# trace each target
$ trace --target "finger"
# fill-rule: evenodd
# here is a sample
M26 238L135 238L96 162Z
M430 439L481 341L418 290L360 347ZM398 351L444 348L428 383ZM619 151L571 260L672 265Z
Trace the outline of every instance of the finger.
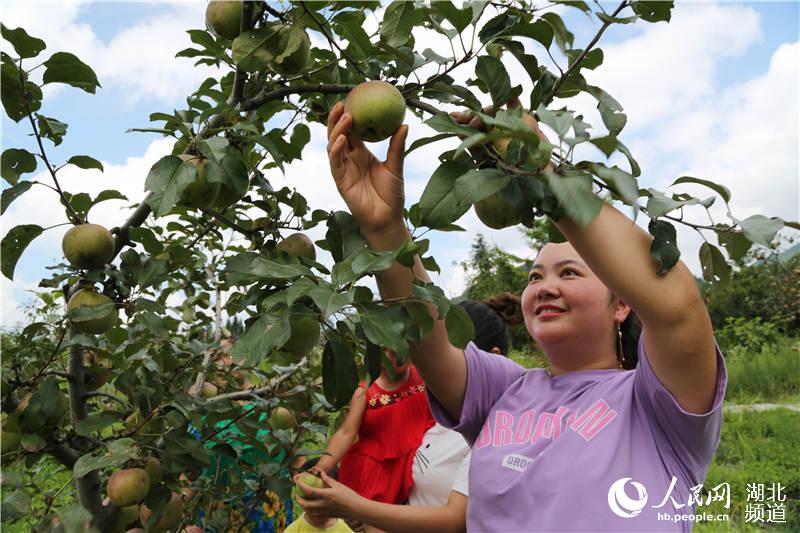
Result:
M323 489L318 489L310 486L304 483L301 479L295 480L295 484L301 491L307 495L309 499L317 499L324 494L320 491Z
M345 150L347 143L347 141L344 135L340 135L331 146L329 150L329 162L332 174L337 183L344 174L346 161Z
M520 101L518 97L513 97L507 101L506 106L506 107L510 109L513 108L520 106Z
M403 176L403 165L405 148L405 144L408 132L408 125L402 124L391 138L389 148L387 154L386 164L390 171L399 176Z
M339 482L331 477L325 472L323 470L319 470L319 477L325 482L326 486L331 487L333 487L339 484Z
M338 121L340 117L343 112L344 107L341 101L334 105L329 114L327 123L327 127L328 139L331 135L331 132L334 126Z
M347 113L343 113L337 123L333 127L330 133L329 137L329 141L337 139L341 135L348 134L349 130L352 125L352 116Z
M484 125L480 117L475 116L469 121L468 125L471 127L478 129L483 129Z

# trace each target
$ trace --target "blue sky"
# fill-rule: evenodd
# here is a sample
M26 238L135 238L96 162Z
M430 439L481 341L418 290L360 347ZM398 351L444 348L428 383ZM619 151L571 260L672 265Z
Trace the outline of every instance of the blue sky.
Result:
M794 220L800 218L798 183L798 84L800 6L795 2L692 2L677 5L671 24L640 24L612 27L599 42L607 61L588 78L619 99L630 118L622 137L644 168L640 186L664 187L679 176L686 174L718 180L734 191L733 209L740 219L758 212ZM190 60L173 58L176 51L191 44L183 30L202 26L204 3L42 2L3 2L2 20L10 28L21 26L49 43L42 59L59 50L74 52L94 68L103 87L93 96L65 86L46 90L42 113L71 124L63 145L47 149L50 156L63 161L72 155L87 154L104 162L106 172L66 171L63 178L69 190L95 192L107 188L119 188L135 203L143 196L143 181L150 166L170 149L169 143L152 134L124 133L128 128L147 126L149 113L183 106L185 96L207 76L219 74L213 69L192 69ZM519 255L530 255L517 229L495 231L482 228L471 211L459 222L468 232L432 235L432 250L444 272L435 281L454 295L463 290L465 274L454 262L466 259L473 238L478 230L501 247ZM36 241L19 262L15 282L2 279L2 325L11 325L19 316L16 306L30 297L29 292L45 273L45 266L60 259L60 240L64 228L57 228ZM312 127L313 136L304 161L289 167L286 177L272 176L276 183L293 185L308 196L313 206L327 209L342 208L327 171L322 128ZM3 233L20 222L48 225L64 221L52 192L34 189L18 200L3 217ZM448 148L441 143L419 151L407 164L408 203L418 200L438 153ZM598 24L574 9L560 11L580 47L593 36ZM2 147L33 147L24 122L18 125L3 118ZM125 219L124 202L109 202L91 213L95 222L113 226ZM686 263L698 273L696 255L700 240L691 232L680 231L679 239ZM591 101L578 98L556 103L585 113L590 123L602 128ZM431 131L411 117L411 138L429 136ZM433 35L417 35L417 41L437 45ZM473 73L468 65L455 74L464 80ZM517 65L509 65L512 78L521 74ZM378 145L375 151L382 157L386 146Z

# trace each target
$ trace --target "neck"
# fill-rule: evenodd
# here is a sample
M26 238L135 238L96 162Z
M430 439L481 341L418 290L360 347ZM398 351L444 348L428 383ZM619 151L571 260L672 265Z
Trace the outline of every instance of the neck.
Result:
M543 347L549 361L551 375L556 376L572 372L592 370L615 369L619 367L615 348L607 347L604 351L592 353L586 349L587 343L579 343L567 341L559 345Z
M381 386L384 388L390 388L398 386L403 384L409 379L410 373L410 369L408 366L404 371L396 375L392 378L386 370L382 369L380 378L378 379L382 381Z
M327 529L333 526L336 522L337 518L333 517L329 518L324 518L315 516L313 517L306 512L304 515L305 520L312 526L318 529Z

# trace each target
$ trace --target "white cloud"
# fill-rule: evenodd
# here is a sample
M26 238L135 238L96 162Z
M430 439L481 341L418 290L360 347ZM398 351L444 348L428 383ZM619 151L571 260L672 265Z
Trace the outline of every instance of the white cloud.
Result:
M144 182L151 167L157 160L171 152L172 139L162 139L151 142L142 156L127 158L124 164L118 165L103 162L105 173L95 170L83 170L73 166L66 167L58 173L59 182L63 189L75 194L85 191L93 197L105 189L116 189L126 196L129 201L111 200L99 204L89 212L89 221L111 228L121 224L132 212L126 206L140 202L145 197ZM3 278L2 326L10 325L17 305L30 300L31 296L25 292L36 285L28 281L45 275L44 266L61 262L61 241L69 226L65 225L47 230L26 249L21 259L13 283ZM36 224L45 228L66 222L64 211L59 208L58 200L55 192L43 186L34 186L14 202L3 215L3 233L20 224ZM19 267L25 263L25 257L42 257L42 263L39 269L26 271ZM45 172L39 172L31 179L52 185L52 178Z
M152 98L171 103L189 94L206 77L218 74L218 70L207 66L193 67L194 60L174 57L178 51L191 45L186 29L203 27L204 2L190 2L167 4L154 4L154 14L146 17L117 34L108 42L103 42L87 21L91 18L93 3L70 2L16 2L3 3L4 24L12 28L23 27L30 35L44 39L48 46L42 55L44 59L57 50L71 52L93 68L104 89L116 89L123 92L125 105L132 105L143 99ZM56 93L61 86L46 86L49 95ZM47 16L43 16L43 10L47 10Z

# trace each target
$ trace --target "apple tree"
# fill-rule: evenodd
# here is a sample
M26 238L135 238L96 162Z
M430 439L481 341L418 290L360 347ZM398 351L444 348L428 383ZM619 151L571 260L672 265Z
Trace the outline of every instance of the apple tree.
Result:
M730 275L729 260L743 256L752 245L768 243L781 228L798 224L757 215L701 225L689 222L683 212L732 200L726 187L698 177L680 176L673 185L705 186L712 194L705 198L638 187L640 166L621 139L627 118L619 101L584 78L584 71L602 68L601 36L612 25L668 23L674 4L669 1L622 1L612 12L580 0L554 0L594 19L598 32L588 43L578 43L557 12L526 1L404 2L341 1L281 2L212 1L207 5L207 28L187 30L192 44L177 57L223 68L221 76L205 79L177 110L152 112L149 126L131 130L173 138L173 152L157 161L144 179L143 197L128 199L112 187L95 195L62 187L58 175L66 165L103 171L102 162L88 154L53 155L67 133L67 124L45 114L42 86L61 83L91 94L102 87L91 67L66 50L49 53L45 41L19 28L1 28L14 53L2 53L2 105L9 120L29 128L33 148L11 147L2 152L2 211L35 186L52 190L52 209L62 210L70 230L64 240L64 257L39 284L42 290L25 326L3 337L2 387L3 521L28 523L43 531L123 531L133 527L178 531L199 521L216 530L247 531L249 511L290 495L289 466L324 447L330 413L344 407L360 380L378 376L383 346L403 355L432 329L434 308L454 344L464 346L473 334L469 317L435 285L417 282L409 298L384 301L364 281L396 262L409 266L418 254L428 270L438 271L425 231L460 231L457 221L473 206L487 227L528 226L565 214L586 225L608 197L649 219L653 256L664 273L679 260L675 224L686 224L705 236L700 255L705 280L723 283ZM324 123L330 108L362 83L381 79L432 133L408 146L407 153L446 139L457 140L442 151L419 202L407 206L406 219L414 238L395 251L369 250L351 214L317 209L293 188L272 186L271 178L302 157L311 137L310 123ZM2 274L11 280L25 247L50 228L25 223L9 229L2 241ZM112 229L91 224L92 207L109 199L133 202L132 214ZM355 122L378 107L396 118L398 111L379 91L361 90L362 102L350 101ZM570 107L570 99L583 92L595 100L602 123L592 125ZM244 319L245 329L233 343L223 331L222 313ZM420 31L448 40L449 49L420 48ZM456 123L443 109L470 111L482 127ZM553 132L548 144L529 128L533 115ZM59 491L41 493L41 474L63 480ZM325 238L312 243L303 233L320 225ZM597 160L581 158L581 145L596 147ZM367 16L378 20L375 32L365 31ZM626 168L608 163L618 153ZM46 180L28 177L39 170Z

